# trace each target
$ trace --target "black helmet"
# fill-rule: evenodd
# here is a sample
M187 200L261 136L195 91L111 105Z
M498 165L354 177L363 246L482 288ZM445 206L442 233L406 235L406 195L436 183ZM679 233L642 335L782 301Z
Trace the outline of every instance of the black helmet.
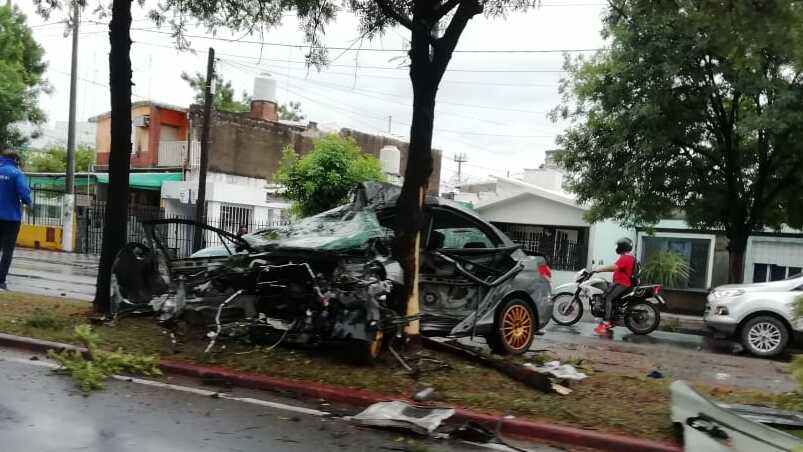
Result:
M616 254L622 254L627 252L631 252L633 249L633 242L630 238L624 237L616 241Z

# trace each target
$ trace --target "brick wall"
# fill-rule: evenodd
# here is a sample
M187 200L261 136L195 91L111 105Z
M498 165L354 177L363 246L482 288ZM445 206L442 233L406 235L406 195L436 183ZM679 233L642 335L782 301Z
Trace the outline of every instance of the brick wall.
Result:
M314 138L322 136L322 132L316 129L270 121L259 120L248 117L248 113L242 114L223 112L213 112L210 130L209 161L209 171L259 178L270 180L278 168L283 149L289 145L302 155L311 151ZM405 169L409 147L408 143L385 136L369 134L344 128L340 134L353 137L363 151L378 158L381 148L387 145L397 146L401 154L401 169ZM441 151L433 149L434 159L434 170L430 182L430 192L437 192L440 180L441 160ZM200 139L201 109L197 105L191 108L192 135L194 140Z

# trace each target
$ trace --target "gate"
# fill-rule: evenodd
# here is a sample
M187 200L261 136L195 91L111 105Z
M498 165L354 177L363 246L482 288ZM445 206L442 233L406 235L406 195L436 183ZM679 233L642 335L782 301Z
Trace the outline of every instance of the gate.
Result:
M87 254L100 254L102 245L104 224L106 211L106 203L97 201L85 207L76 207L77 219L77 229L76 252ZM143 242L146 237L142 221L158 219L163 218L163 209L154 206L130 205L128 210L127 233L125 242Z

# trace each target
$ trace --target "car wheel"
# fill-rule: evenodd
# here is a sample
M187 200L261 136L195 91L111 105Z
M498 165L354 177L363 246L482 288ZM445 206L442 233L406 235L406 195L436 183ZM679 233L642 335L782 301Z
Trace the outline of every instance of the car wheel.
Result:
M783 352L788 343L790 334L788 329L782 321L772 316L758 316L745 323L741 330L741 341L743 345L751 354L761 357L773 357L778 355Z
M534 337L536 322L535 316L529 303L521 299L513 298L502 303L497 310L496 319L492 333L486 337L489 345L493 352L503 355L524 353L529 349Z

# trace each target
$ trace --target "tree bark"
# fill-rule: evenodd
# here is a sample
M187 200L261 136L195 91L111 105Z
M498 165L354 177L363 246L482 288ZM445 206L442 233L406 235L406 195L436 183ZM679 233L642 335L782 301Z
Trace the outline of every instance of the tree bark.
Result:
M397 215L394 248L394 254L399 260L405 272L405 290L403 295L404 305L403 314L408 315L418 314L418 285L419 251L421 240L420 232L424 226L423 202L427 192L429 179L433 170L432 147L432 139L434 128L435 100L439 76L429 58L428 28L422 26L412 30L410 75L413 88L413 111L410 132L410 143L403 187L397 205ZM419 321L409 323L405 330L408 336L414 340L419 334Z
M749 234L738 232L729 237L728 248L729 256L728 283L743 283L745 264L745 255Z
M112 7L112 19L109 26L110 48L109 61L110 67L111 127L111 147L109 161L109 180L101 254L94 303L95 313L107 314L110 309L110 291L112 267L116 255L125 243L127 230L128 204L128 181L132 146L131 139L131 75L132 77L130 54L131 44L130 33L132 0L114 0Z

